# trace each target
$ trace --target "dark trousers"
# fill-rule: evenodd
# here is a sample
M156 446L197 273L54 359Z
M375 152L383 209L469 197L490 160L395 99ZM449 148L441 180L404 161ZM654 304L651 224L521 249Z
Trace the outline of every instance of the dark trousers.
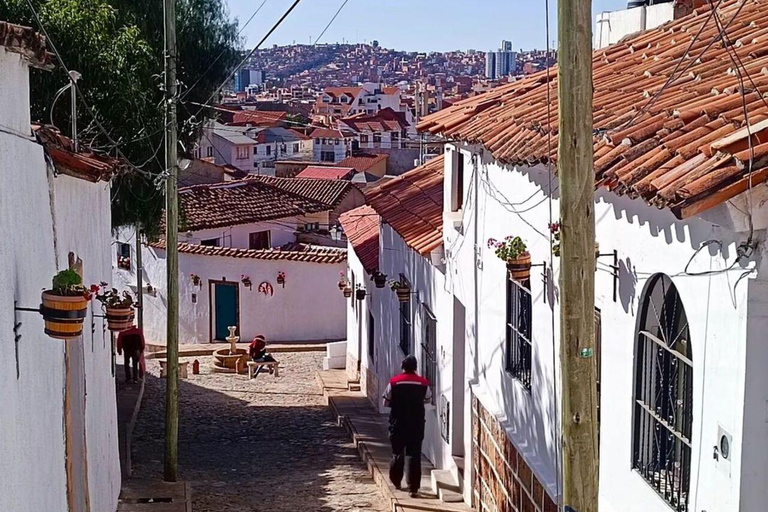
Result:
M390 433L390 439L392 450L392 458L390 464L390 479L395 486L400 487L405 472L406 481L408 489L413 492L417 492L420 488L421 476L421 461L422 437L397 433Z
M140 376L141 378L139 366L140 362L140 350L130 351L124 350L124 365L125 375L126 381L137 380ZM131 365L133 366L133 376L132 378Z

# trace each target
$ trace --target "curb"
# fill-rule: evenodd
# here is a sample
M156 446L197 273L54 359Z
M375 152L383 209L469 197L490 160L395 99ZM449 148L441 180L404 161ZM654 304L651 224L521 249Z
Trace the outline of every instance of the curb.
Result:
M132 464L131 441L141 407L143 396L145 389L145 379L142 379L140 388L136 400L133 411L129 420L124 423L124 454L125 460L123 464L123 468L124 476L131 477L132 475Z

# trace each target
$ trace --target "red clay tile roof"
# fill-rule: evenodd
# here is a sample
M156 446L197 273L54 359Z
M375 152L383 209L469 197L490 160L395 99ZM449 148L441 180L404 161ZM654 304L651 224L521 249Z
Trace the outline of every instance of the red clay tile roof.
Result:
M244 180L227 182L216 184L197 185L179 189L180 208L183 230L193 231L245 224L331 210L331 205L288 191L274 185L250 178ZM273 178L281 181L285 178Z
M388 154L369 154L365 153L348 157L338 162L338 167L349 167L353 168L358 172L364 172L368 170L379 163L388 159Z
M389 95L393 95L398 94L400 93L400 89L398 87L394 86L384 86L382 90L384 94Z
M325 205L325 210L331 210L338 206L347 195L352 192L359 189L354 185L347 181L339 180L331 180L304 178L285 178L266 176L248 176L247 181L257 181L296 196Z
M594 112L594 154L596 187L604 186L618 194L644 198L650 204L670 208L680 218L690 217L724 202L748 189L749 150L738 74L721 42L716 41L719 31L706 6L687 16L593 52ZM557 68L553 68L460 102L426 118L418 125L421 130L484 145L502 164L533 165L557 159ZM768 176L768 123L768 105L762 96L768 92L768 7L757 0L725 0L717 12L725 26L735 15L735 20L727 29L727 36L753 81L744 76L746 98L755 156L751 184L764 182ZM547 93L547 72L551 78L550 92L553 103L551 111L552 152L548 152ZM677 64L703 25L703 30L678 69ZM652 101L674 73L675 77L658 98Z
M388 223L404 240L407 245L422 255L427 255L442 244L443 208L443 170L444 156L434 158L425 164L365 192L368 203L381 217L383 222Z
M32 129L58 172L64 174L91 182L108 181L117 173L125 169L121 161L105 155L96 153L85 145L81 145L75 153L71 139L62 135L57 128L49 125L42 126L33 124Z
M360 113L353 116L340 119L339 121L353 130L357 132L383 132L400 131L408 127L404 112L396 112L389 107L379 111L375 114Z
M379 268L379 243L380 217L370 205L365 205L344 213L338 218L349 242L360 260L366 272L371 274Z
M323 247L300 244L288 244L280 248L264 249L257 250L233 248L204 246L179 242L178 247L179 253L209 256L214 256L249 259L291 261L324 264L336 264L345 262L347 258L346 250L342 248ZM162 250L167 249L164 239L150 244L151 246Z
M350 167L336 167L314 166L308 166L295 177L298 178L330 179L342 180L351 178L355 173L355 169Z
M285 120L287 116L287 112L281 111L269 111L247 110L233 112L232 119L228 124L237 125L243 125L250 124L256 126L274 126L279 125L281 121Z
M310 135L311 138L335 138L339 139L346 138L350 138L354 137L354 133L347 131L342 131L337 129L323 128L315 128Z
M46 40L44 36L36 32L31 28L10 23L4 21L0 21L0 46L4 46L6 50L20 54L25 57L31 66L44 69L49 69L53 67L53 54L47 51L46 44Z
M339 97L343 95L347 95L354 98L363 90L362 87L326 87L323 92L328 95L334 97Z

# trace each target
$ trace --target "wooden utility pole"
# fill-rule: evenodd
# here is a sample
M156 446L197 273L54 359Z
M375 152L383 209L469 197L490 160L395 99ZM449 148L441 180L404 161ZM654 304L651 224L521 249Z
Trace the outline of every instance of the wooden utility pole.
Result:
M166 419L164 477L166 481L173 482L177 480L178 453L179 393L178 365L179 309L178 260L178 201L177 180L178 176L176 103L177 99L176 70L177 49L176 42L176 17L175 0L164 0L165 52L165 106L166 110L165 165L167 174L166 185L166 244L167 286L167 366L168 370L166 378Z
M141 232L140 225L137 224L135 228L136 248L135 247L136 253L137 287L137 301L136 306L137 324L139 328L143 330L144 325L143 310L143 266L142 255Z
M561 196L561 355L562 379L562 449L563 503L566 511L596 512L598 495L598 468L596 371L594 353L594 293L595 239L593 149L593 113L591 0L558 0L559 52L558 58L559 134L558 167Z

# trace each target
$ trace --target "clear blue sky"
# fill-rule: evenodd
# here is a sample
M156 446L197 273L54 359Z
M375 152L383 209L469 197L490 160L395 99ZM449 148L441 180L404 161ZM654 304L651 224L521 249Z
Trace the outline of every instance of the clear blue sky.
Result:
M544 0L350 0L320 42L340 42L344 39L355 42L378 40L383 47L412 51L444 51L462 49L492 50L497 48L501 39L512 40L516 49L544 48L546 42L545 33ZM303 0L264 45L301 43L308 44L310 36L315 41L344 0ZM267 0L263 8L243 33L249 48L257 43L291 4L293 0ZM238 18L242 26L260 4L262 0L227 0L231 16ZM627 0L593 0L593 16L600 11L624 9L627 4ZM552 39L556 39L556 0L550 0Z

